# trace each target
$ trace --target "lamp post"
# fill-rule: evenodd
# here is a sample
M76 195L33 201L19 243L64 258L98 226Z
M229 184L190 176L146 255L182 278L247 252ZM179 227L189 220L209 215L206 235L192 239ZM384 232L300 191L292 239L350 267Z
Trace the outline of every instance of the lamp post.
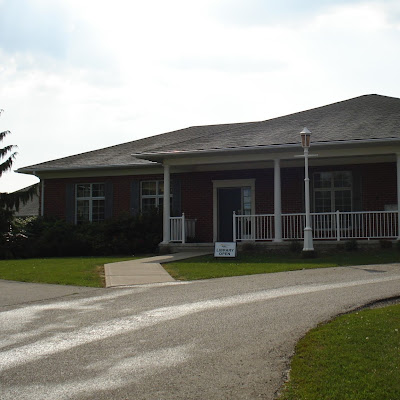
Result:
M305 180L304 178L305 186L305 203L306 221L304 231L304 244L303 251L314 251L313 244L313 238L311 225L310 204L309 174L308 169L308 164L310 141L311 133L306 127L300 132L301 138L301 143L304 150L305 170Z

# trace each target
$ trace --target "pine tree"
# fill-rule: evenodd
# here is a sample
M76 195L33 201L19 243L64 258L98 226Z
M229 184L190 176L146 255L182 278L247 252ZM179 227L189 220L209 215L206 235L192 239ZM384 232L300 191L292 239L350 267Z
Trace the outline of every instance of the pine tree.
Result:
M15 210L18 211L21 202L24 204L36 194L36 187L33 187L28 190L11 193L0 193L0 234L8 231L13 214ZM15 150L17 146L13 145L8 145L0 149L0 179L3 174L11 169L17 153ZM0 132L0 143L11 132L7 130ZM3 111L0 108L0 117Z

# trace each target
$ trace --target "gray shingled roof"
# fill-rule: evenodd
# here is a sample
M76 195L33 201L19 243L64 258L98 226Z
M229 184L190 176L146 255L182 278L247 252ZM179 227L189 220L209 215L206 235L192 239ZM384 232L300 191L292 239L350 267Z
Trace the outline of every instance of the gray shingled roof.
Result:
M222 149L278 145L289 145L299 143L299 132L306 126L311 130L313 143L325 143L340 141L376 139L400 138L400 99L378 95L365 95L359 97L265 121L192 127L146 138L115 146L76 155L19 169L20 172L28 172L32 170L48 170L137 166L155 164L149 161L132 156L132 154L153 154L169 152L211 151L217 149Z

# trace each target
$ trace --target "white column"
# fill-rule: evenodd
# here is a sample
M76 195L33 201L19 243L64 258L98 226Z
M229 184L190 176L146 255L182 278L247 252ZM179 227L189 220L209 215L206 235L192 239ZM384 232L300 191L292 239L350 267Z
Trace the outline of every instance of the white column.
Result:
M400 154L396 154L397 164L397 201L398 219L398 240L400 240Z
M164 187L163 210L163 244L168 244L170 240L170 165L164 165Z
M275 229L274 242L282 242L282 221L281 214L282 216L281 197L281 183L280 164L280 160L275 158L274 163L274 225Z

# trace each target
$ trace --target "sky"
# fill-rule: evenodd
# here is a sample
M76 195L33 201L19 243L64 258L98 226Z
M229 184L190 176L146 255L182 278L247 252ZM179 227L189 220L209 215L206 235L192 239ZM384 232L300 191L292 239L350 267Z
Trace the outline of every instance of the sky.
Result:
M265 120L366 94L378 94L400 98L400 0L367 1L363 0L139 0L0 0L0 109L5 109L0 118L0 131L11 131L0 147L10 144L18 145L18 154L13 169L192 126ZM38 182L33 176L10 172L0 177L0 192L10 192Z

